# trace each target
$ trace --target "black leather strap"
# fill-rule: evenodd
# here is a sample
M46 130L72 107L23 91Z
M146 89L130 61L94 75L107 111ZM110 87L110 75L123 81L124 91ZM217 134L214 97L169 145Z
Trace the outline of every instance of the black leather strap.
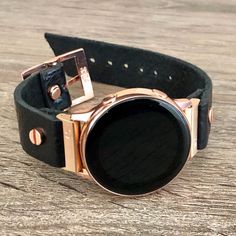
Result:
M198 126L198 149L203 149L207 145L210 128L210 124L208 118L208 112L211 107L212 91L212 86L211 81L205 72L193 65L175 58L161 54L149 51L90 40L63 36L52 34L44 34L56 56L78 48L84 48L88 61L89 70L92 80L104 83L121 86L126 88L135 87L155 88L163 91L173 98L200 98ZM55 166L64 166L64 156L62 134L62 127L61 122L54 116L59 112L54 109L49 107L45 102L43 94L42 87L39 83L40 74L32 76L24 81L16 88L15 95L15 100L18 116L20 131L21 142L23 147L28 153L45 162ZM35 146L29 141L28 134L29 130L38 126L44 128L47 134L47 138L43 144L39 146ZM71 64L65 63L64 68L69 75L76 75L76 70Z
M47 108L47 104L44 97L44 93L41 84L41 78L40 73L31 76L25 80L20 83L16 88L14 94L15 103L19 127L20 139L23 149L29 154L40 160L45 162L53 166L62 167L65 165L64 150L63 142L62 123L55 117L60 111L53 109ZM44 129L46 138L44 142L39 146L32 144L29 138L29 133L31 129L38 127Z

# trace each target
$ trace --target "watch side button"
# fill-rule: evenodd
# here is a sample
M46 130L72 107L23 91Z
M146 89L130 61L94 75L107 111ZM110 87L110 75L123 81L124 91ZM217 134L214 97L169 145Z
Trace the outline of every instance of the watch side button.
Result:
M115 102L117 97L116 94L111 94L107 96L102 100L103 105L107 105L112 103Z

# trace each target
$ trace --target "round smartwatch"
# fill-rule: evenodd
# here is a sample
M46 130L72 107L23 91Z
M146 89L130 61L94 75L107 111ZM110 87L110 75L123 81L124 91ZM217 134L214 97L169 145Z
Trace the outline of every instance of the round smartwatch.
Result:
M30 68L21 73L23 81L15 88L14 96L19 127L21 145L28 154L50 165L63 168L93 180L100 186L111 193L127 196L137 196L153 192L163 187L176 177L183 167L188 159L192 158L200 149L204 149L207 145L213 115L212 108L212 82L205 72L190 63L162 54L145 50L96 41L46 33L45 36L56 56L52 59L42 64ZM86 110L80 110L79 104L94 98L92 81L123 87L124 89L108 95L95 106ZM85 93L72 100L70 89L75 83L80 83Z

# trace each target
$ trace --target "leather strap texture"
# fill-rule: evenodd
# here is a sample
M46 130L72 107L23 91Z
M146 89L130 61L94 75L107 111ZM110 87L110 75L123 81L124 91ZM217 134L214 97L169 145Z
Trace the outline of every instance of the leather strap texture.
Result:
M198 149L202 149L206 147L210 130L210 124L208 116L209 110L212 105L212 84L210 79L206 73L199 68L187 62L162 54L150 51L86 39L65 36L46 33L45 36L56 56L79 48L84 48L88 63L88 67L92 81L119 86L126 88L138 87L147 88L158 89L166 93L170 98L200 98L198 124ZM54 166L61 167L65 165L62 127L62 123L55 117L62 109L64 104L49 104L48 100L45 96L45 83L42 83L47 75L48 81L56 81L55 76L59 74L63 77L62 72L62 66L68 75L72 76L76 75L76 69L73 64L66 63L63 65L59 65L50 69L55 73L47 73L43 72L32 75L17 86L14 95L19 126L21 144L26 152L40 160ZM30 130L37 127L44 128L46 135L46 139L42 145L38 146L31 143L28 135ZM64 91L66 98L68 91ZM61 86L63 87L63 81Z

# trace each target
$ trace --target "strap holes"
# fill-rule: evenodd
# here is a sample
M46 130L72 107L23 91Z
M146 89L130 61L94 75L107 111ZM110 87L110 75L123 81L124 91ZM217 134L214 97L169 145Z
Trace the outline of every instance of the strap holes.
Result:
M157 76L158 74L157 70L154 70L153 72L154 76Z
M141 67L140 66L139 70L142 74L144 71L145 70Z
M128 69L129 65L126 63L123 65L125 69Z
M107 62L108 65L112 66L113 64L113 62L109 60Z
M95 63L95 58L90 58L90 62Z

